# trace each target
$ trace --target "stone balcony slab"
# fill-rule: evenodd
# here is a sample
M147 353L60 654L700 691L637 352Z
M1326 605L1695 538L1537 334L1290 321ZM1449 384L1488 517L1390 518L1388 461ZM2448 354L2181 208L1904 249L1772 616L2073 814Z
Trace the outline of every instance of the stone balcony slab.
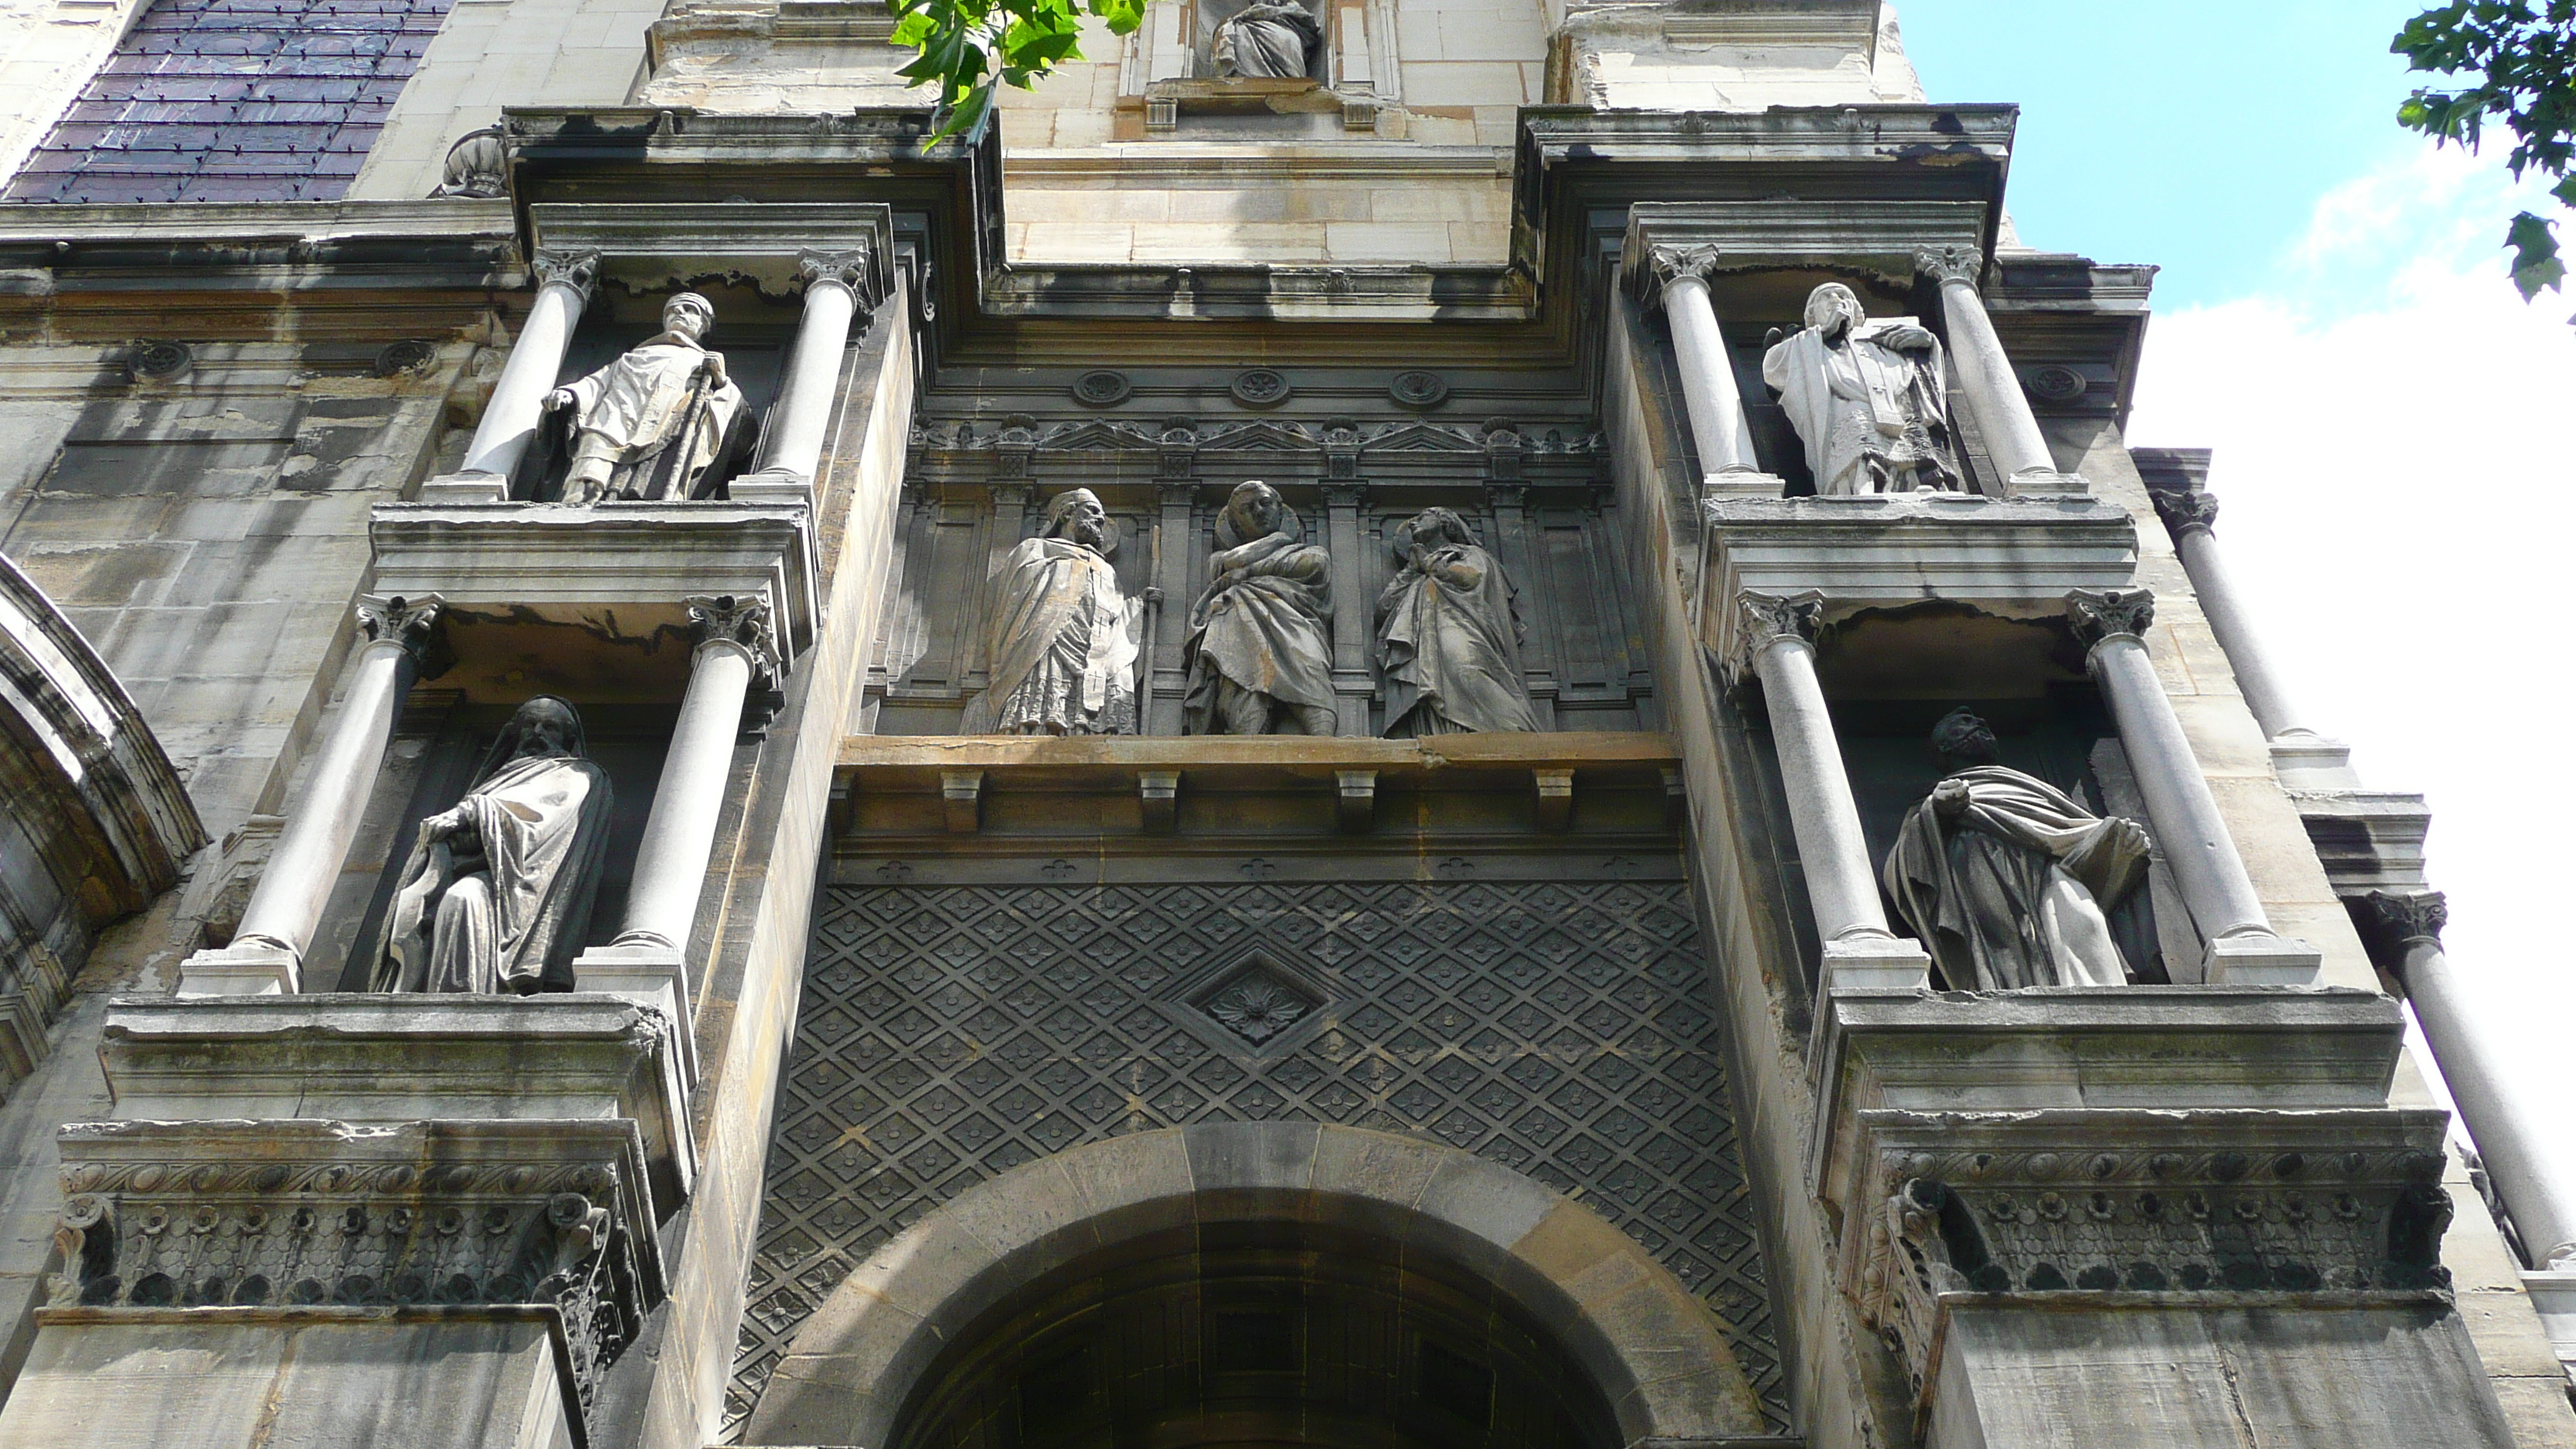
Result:
M680 1057L669 1018L622 1000L581 994L530 997L315 995L121 999L110 1005L99 1050L118 1121L199 1122L236 1119L319 1119L348 1123L475 1121L631 1121L658 1207L665 1214L686 1199L697 1167Z

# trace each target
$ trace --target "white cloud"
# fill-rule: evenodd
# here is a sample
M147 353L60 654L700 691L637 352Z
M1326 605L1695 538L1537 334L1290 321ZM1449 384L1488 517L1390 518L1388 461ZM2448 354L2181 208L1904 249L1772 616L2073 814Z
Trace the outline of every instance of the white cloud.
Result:
M2511 184L2494 164L2417 149L2320 198L2309 226L2259 294L2157 317L2151 325L2131 441L2216 449L2211 486L2223 503L2218 535L2314 725L2355 745L2356 763L2375 788L2423 790L2436 811L2430 873L2451 900L2450 954L2501 1042L2511 1043L2519 1086L2545 1114L2576 1091L2565 1031L2576 1013L2576 763L2570 756L2576 632L2576 526L2576 296L2523 303L2504 275L2503 223L2539 189Z

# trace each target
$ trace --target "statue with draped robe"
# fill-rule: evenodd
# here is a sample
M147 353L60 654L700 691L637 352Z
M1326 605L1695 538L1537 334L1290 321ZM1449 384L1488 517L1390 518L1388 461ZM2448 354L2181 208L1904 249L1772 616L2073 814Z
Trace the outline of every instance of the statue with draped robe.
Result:
M583 949L606 854L613 795L606 772L586 757L582 722L569 702L541 695L522 705L491 748L478 778L455 807L422 820L376 949L370 989L380 992L522 994L573 989L571 961Z
M1186 687L1183 708L1185 734L1334 734L1336 718L1330 675L1329 621L1333 608L1326 550L1303 542L1303 523L1268 484L1254 479L1235 488L1214 528L1218 551L1209 556L1209 581L1194 605L1183 653Z
M1961 491L1964 487L1948 413L1944 361L1938 340L1912 318L1869 319L1855 292L1841 283L1826 283L1813 290L1805 307L1805 328L1770 346L1764 358L1763 380L1781 393L1781 404L1802 441L1818 495L1837 496L1915 491Z
M1123 596L1110 561L1116 548L1112 526L1098 497L1088 489L1072 489L1051 499L1042 536L1024 540L1010 552L993 580L989 614L989 688L968 705L961 729L968 734L1134 734L1138 724L1135 674L1141 601Z
M1954 990L1995 991L2037 986L2120 985L2128 980L2127 966L2113 939L2107 915L2141 883L2148 867L2150 844L2143 826L2127 819L2097 817L2065 792L2030 775L1999 765L1996 738L1982 718L1958 709L1935 726L1932 745L1952 771L1906 816L1881 872L1885 890Z
M1386 737L1406 737L1476 731L1537 731L1538 727L1523 680L1518 650L1526 638L1512 586L1492 554L1475 543L1463 519L1452 510L1434 506L1399 527L1392 545L1399 569L1377 599L1377 655L1386 698Z
M545 399L549 453L568 447L571 457L560 499L584 505L606 499L681 500L700 497L719 480L723 466L748 445L743 393L728 377L724 357L701 344L713 323L712 303L692 291L674 296L662 310L663 330L590 375L550 392Z
M1217 76L1302 79L1309 76L1313 57L1322 45L1322 33L1313 15L1297 0L1254 0L1219 24L1210 49Z

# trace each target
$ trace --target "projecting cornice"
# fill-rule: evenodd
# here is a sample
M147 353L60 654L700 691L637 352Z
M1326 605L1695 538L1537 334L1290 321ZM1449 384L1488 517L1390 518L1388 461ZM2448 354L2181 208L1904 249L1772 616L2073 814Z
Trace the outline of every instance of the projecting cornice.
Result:
M1981 202L1876 199L1816 200L1765 199L1692 203L1641 203L1631 206L1622 259L1631 284L1650 294L1671 262L1690 261L1704 275L1786 268L1866 272L1900 289L1913 283L1917 251L1927 247L1979 248L1989 209Z

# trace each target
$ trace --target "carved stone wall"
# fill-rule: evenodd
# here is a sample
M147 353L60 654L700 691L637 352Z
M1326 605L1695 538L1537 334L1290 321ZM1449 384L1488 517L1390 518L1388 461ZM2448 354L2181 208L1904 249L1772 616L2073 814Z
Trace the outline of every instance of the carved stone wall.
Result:
M1602 856L1565 861L1554 880L1489 881L1492 864L1449 858L1426 880L1311 882L1276 879L1274 862L1247 860L1235 882L1105 885L901 885L909 868L884 866L887 885L831 887L821 902L790 1076L778 1106L762 1226L729 1406L738 1421L807 1316L869 1253L935 1206L1011 1167L1086 1141L1201 1120L1309 1119L1424 1134L1515 1169L1582 1200L1636 1238L1713 1309L1771 1417L1785 1425L1780 1363L1759 1240L1696 932L1674 861Z

